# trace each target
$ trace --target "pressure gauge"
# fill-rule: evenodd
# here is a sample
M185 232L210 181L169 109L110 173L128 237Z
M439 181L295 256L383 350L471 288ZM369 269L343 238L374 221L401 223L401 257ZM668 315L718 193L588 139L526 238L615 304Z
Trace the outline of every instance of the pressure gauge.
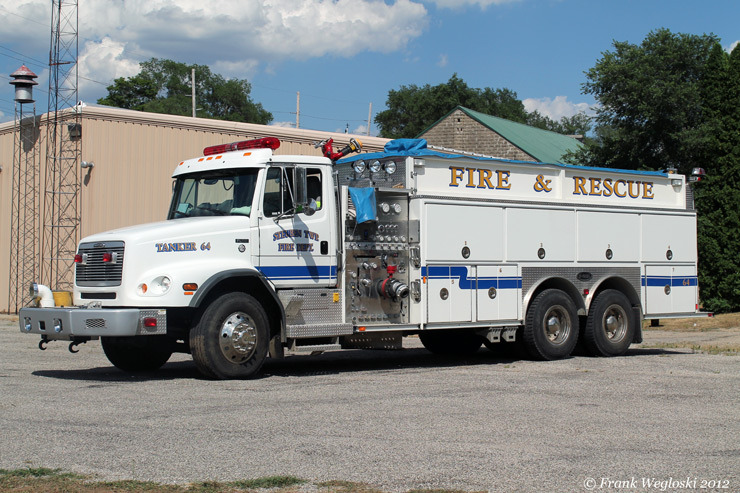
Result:
M366 164L364 160L359 160L354 163L353 168L355 172L355 173L360 174L365 170L366 166Z
M386 214L390 212L390 207L388 203L387 203L384 202L379 205L380 210L384 213L386 213Z
M369 167L369 169L371 173L376 173L380 171L381 169L381 164L379 160L376 160L372 161Z
M398 203L394 203L392 206L394 213L399 214L401 211L401 205Z

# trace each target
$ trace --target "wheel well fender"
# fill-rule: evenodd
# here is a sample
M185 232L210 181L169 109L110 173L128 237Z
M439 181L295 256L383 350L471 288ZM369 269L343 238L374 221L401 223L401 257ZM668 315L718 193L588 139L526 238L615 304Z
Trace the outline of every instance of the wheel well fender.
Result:
M189 306L200 312L216 297L229 292L243 292L252 296L259 302L267 314L271 337L277 335L282 336L285 332L285 315L284 308L275 291L263 274L257 271L248 269L234 269L217 273L205 281L194 294Z
M620 277L608 277L597 282L593 287L586 301L589 312L591 304L601 292L609 289L619 291L627 297L632 308L633 320L635 327L633 342L638 343L642 342L642 325L643 317L642 306L640 296L631 283L625 279Z
M569 280L559 277L546 278L534 285L530 289L523 298L523 317L525 317L531 302L536 298L538 294L547 289L557 289L567 294L575 304L577 312L579 316L586 315L586 306L582 296L576 287Z

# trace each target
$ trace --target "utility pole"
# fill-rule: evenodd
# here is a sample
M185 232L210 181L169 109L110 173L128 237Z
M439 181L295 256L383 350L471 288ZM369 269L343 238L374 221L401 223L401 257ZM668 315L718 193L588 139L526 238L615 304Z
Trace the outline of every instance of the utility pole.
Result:
M370 134L370 130L372 111L372 102L369 103L369 108L368 119L366 135L369 136Z
M297 94L296 111L296 129L301 128L299 127L300 121L300 93L298 90Z
M192 117L195 118L196 116L196 102L195 81L195 69L193 68L191 72L191 85L192 107Z

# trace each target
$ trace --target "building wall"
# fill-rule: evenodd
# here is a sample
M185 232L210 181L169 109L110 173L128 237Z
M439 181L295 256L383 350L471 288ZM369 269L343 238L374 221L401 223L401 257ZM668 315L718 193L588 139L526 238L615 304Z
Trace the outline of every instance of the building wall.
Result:
M328 138L334 138L336 149L343 147L351 136L361 140L367 152L381 151L388 139L332 133L168 115L154 114L100 107L83 107L82 114L81 160L94 163L94 168L80 169L80 237L107 230L165 219L170 200L173 169L182 160L202 155L203 149L208 146L267 136L276 136L282 141L276 154L321 155L320 149L316 149L313 143ZM9 281L11 257L10 234L11 227L13 158L15 126L13 122L0 125L0 221L0 312L7 312L9 305ZM45 155L45 122L42 117L40 136L35 151L40 157ZM43 194L44 179L40 176L39 194ZM43 225L39 224L38 239L42 239ZM44 218L43 211L38 210L38 217ZM41 169L44 159L39 159Z
M458 150L515 160L536 161L534 157L528 154L498 134L478 122L460 110L456 110L424 133L419 137L426 139L428 144Z

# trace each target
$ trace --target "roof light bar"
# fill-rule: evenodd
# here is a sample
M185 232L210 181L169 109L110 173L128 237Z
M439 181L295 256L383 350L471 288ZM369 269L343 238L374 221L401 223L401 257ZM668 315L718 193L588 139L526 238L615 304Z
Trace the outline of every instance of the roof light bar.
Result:
M275 150L280 147L280 140L275 137L263 137L265 138L254 139L206 147L203 151L203 155L205 156L240 150L253 149L268 149Z

